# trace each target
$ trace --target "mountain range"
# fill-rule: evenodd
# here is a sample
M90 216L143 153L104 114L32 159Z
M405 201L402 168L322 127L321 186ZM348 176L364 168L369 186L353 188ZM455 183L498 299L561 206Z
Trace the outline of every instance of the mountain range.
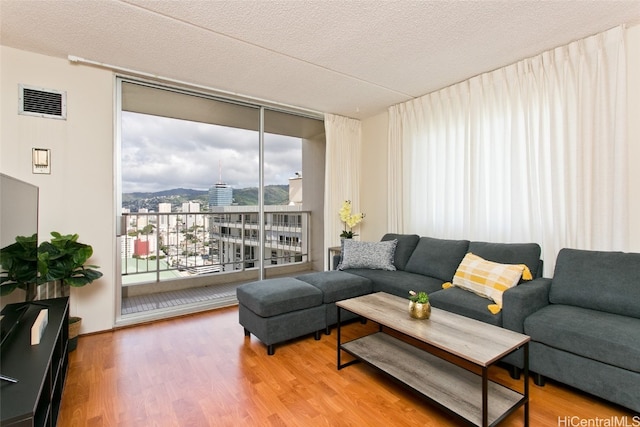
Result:
M208 190L199 190L180 188L172 189L155 192L144 192L122 193L122 207L127 208L132 212L137 212L139 209L144 208L157 212L159 203L172 203L172 210L186 202L195 202L200 204L203 211L207 210L208 206ZM289 202L289 185L267 185L265 189L264 197L265 201L265 205L287 205ZM233 201L235 205L244 206L258 205L258 188L252 186L251 188L233 189Z

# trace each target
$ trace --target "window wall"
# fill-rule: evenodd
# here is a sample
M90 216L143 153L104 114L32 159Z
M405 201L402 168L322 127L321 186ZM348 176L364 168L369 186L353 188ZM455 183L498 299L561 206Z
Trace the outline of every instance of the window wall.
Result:
M284 273L276 270L304 270L322 267L322 209L324 174L324 123L319 119L280 109L144 81L119 78L118 141L118 165L117 215L121 217L118 249L121 262L120 291L122 297L260 278Z

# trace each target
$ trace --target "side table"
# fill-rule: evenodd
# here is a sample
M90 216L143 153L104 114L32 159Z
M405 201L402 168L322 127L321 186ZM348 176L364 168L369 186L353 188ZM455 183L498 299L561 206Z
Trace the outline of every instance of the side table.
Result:
M333 262L333 256L335 255L339 255L341 252L341 246L336 246L332 247L328 247L328 266L327 270L332 270Z

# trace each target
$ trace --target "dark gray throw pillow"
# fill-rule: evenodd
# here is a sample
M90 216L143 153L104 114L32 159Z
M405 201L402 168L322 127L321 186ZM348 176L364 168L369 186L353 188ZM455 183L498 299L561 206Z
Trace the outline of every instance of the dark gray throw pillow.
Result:
M397 240L384 241L378 242L365 242L348 239L344 239L342 251L342 260L338 268L342 270L360 268L387 270L393 271L397 269L394 265L394 257L397 244Z
M469 240L456 240L425 237L421 237L416 247L406 265L405 271L439 279L445 282L451 282L460 263L468 251Z
M386 233L381 239L381 241L389 241L394 239L398 241L395 252L394 260L394 264L397 270L405 270L406 265L419 240L420 236L413 234L404 234Z

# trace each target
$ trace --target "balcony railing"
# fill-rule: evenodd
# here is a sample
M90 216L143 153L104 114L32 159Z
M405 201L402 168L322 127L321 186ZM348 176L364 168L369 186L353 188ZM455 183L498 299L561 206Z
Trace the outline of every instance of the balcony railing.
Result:
M257 207L219 207L210 212L132 213L123 214L126 231L121 238L122 280L123 286L228 272L257 269L259 265L260 230ZM265 222L264 257L266 266L307 262L309 253L309 212L288 206L269 206L264 215Z

